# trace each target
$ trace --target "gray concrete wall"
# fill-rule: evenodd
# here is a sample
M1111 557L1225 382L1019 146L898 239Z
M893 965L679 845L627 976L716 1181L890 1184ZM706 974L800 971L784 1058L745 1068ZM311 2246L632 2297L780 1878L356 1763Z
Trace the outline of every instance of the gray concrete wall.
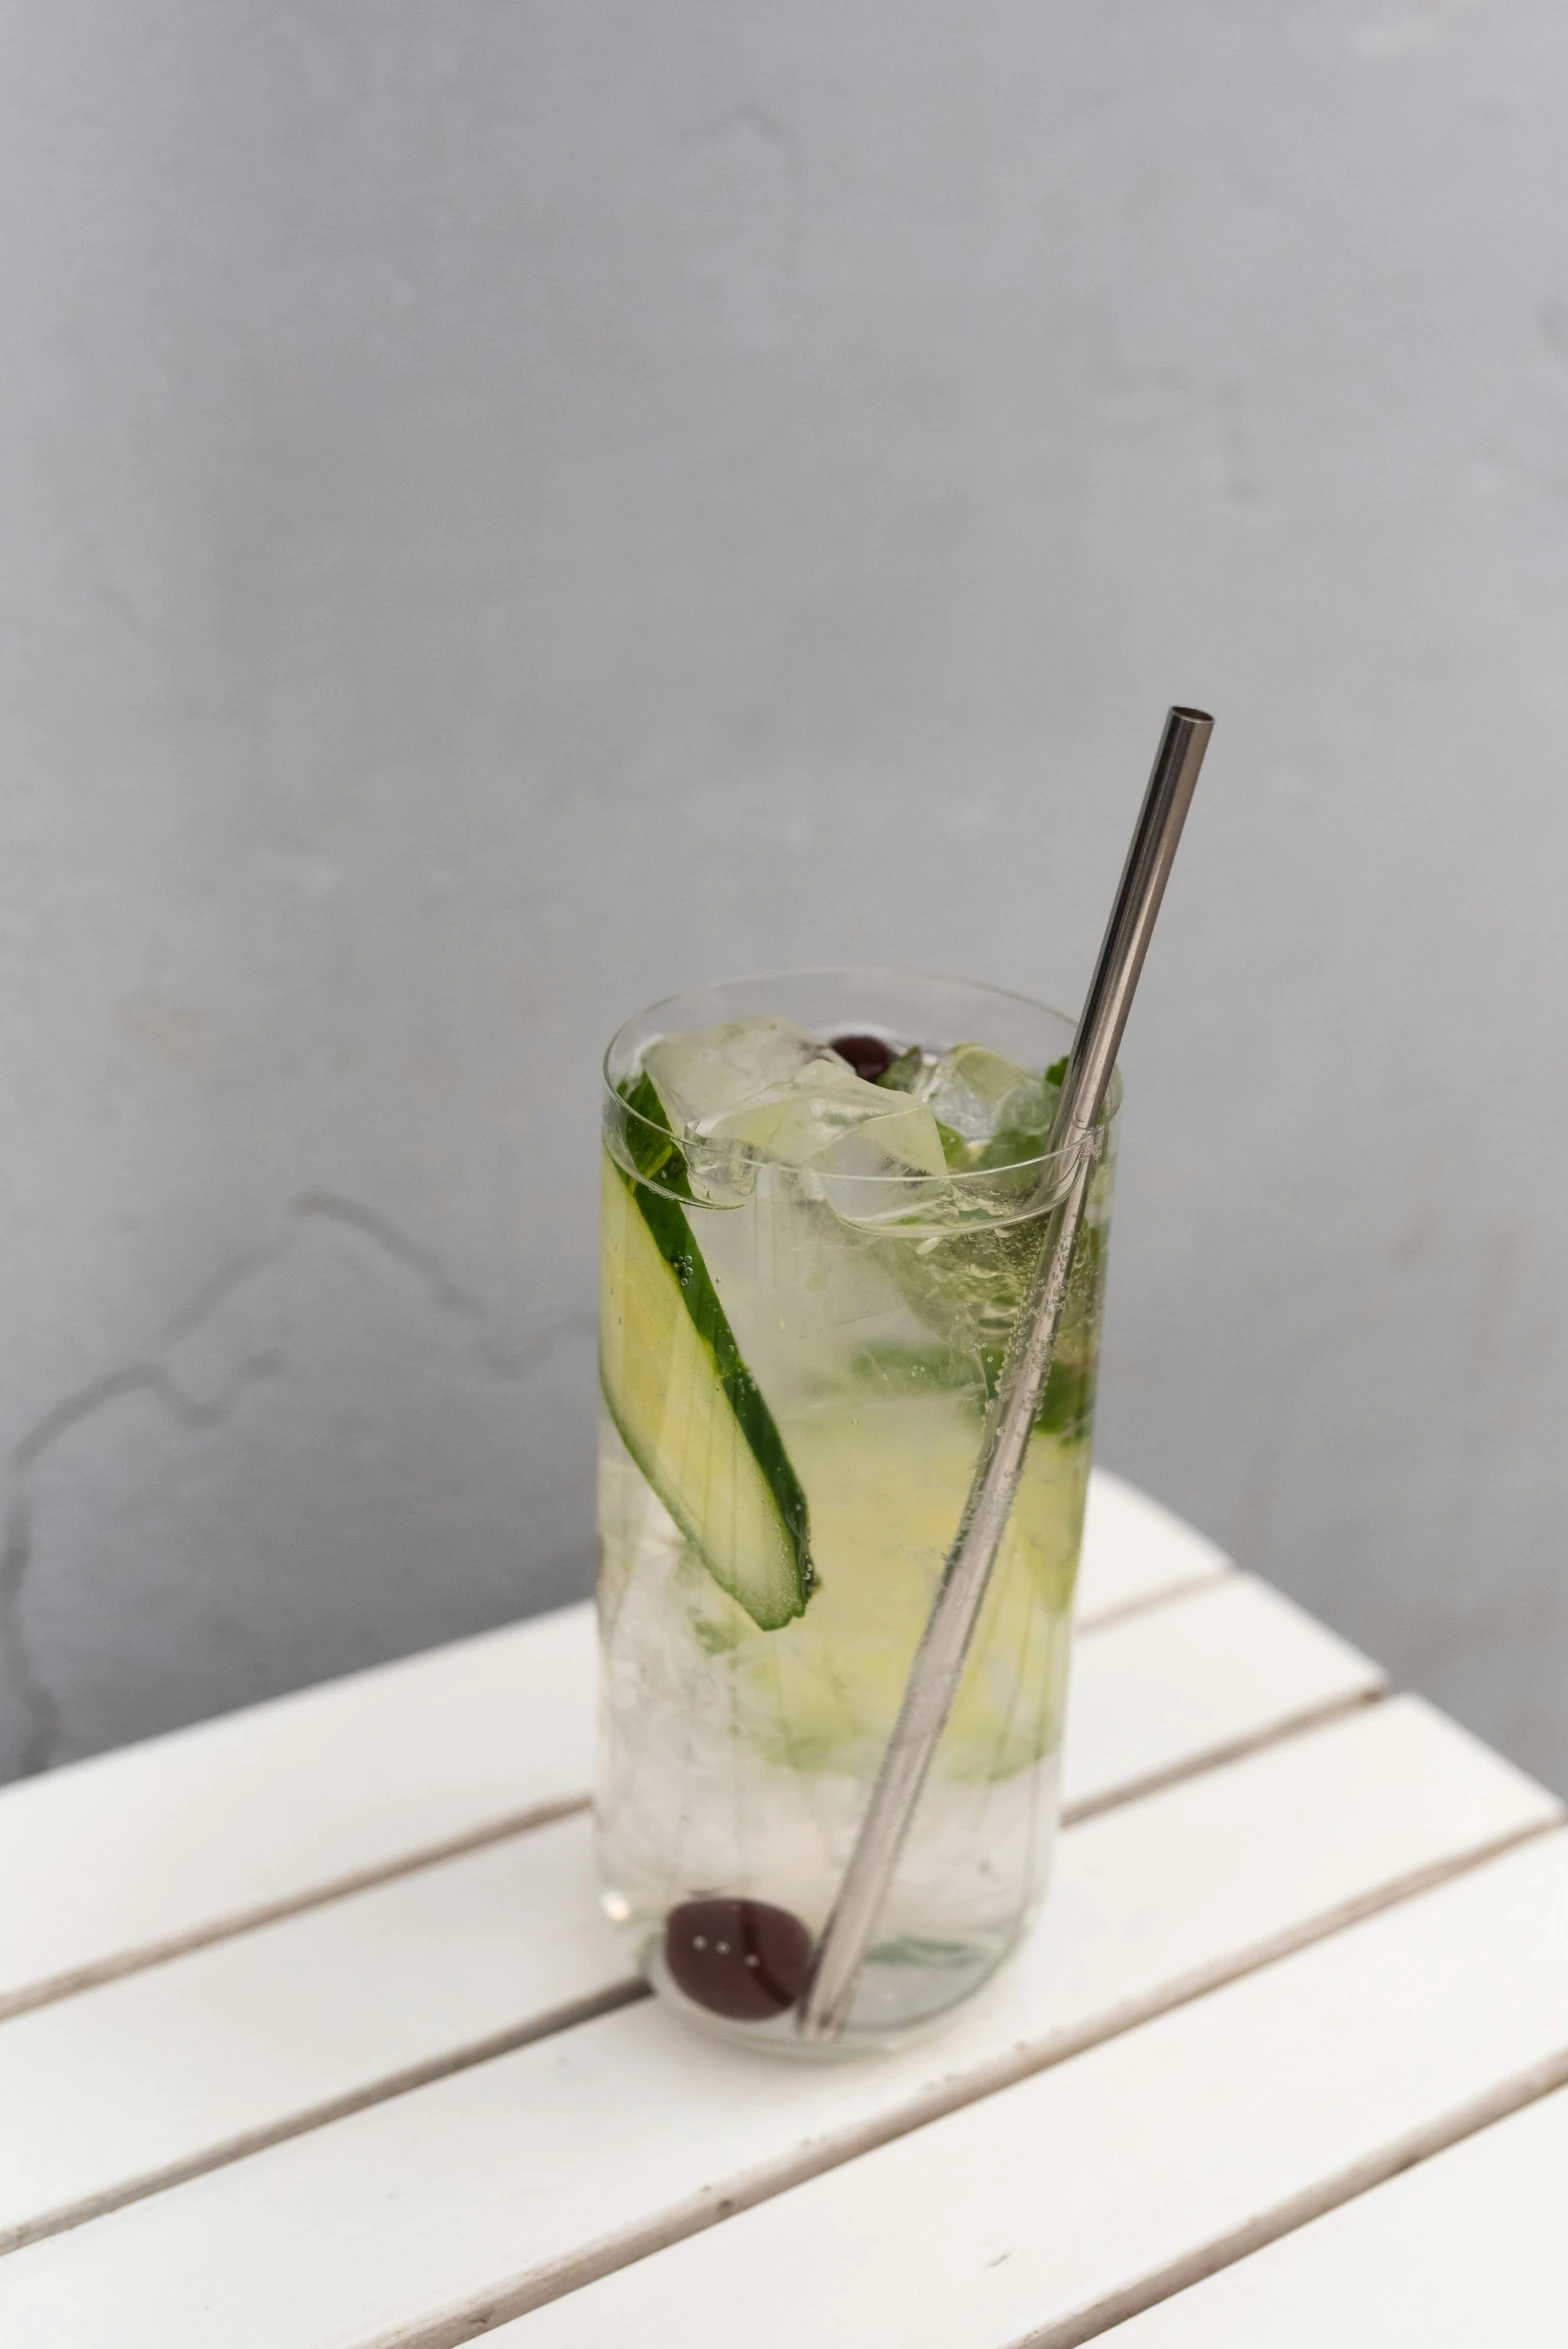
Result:
M1553 0L1325 0L1313 7L1107 0L674 1L14 0L0 34L0 1248L8 1499L0 1762L9 1770L81 1753L561 1599L589 1578L595 1051L622 1013L685 980L790 960L913 960L1076 1001L1165 702L1206 701L1222 723L1125 1058L1129 1083L1101 1452L1560 1786L1568 1786L1564 918L1568 807L1568 21Z

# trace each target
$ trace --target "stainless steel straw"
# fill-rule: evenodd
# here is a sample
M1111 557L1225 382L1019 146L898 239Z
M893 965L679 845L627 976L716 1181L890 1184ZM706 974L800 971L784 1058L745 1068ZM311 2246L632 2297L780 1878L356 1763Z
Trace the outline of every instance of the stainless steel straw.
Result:
M1061 1187L1048 1215L1038 1265L1015 1324L997 1393L988 1411L977 1465L956 1535L853 1852L818 1946L797 2022L801 2037L816 2044L835 2040L848 2018L863 1964L938 1741L947 1721L1022 1472L1026 1450L1053 1356L1075 1243L1096 1160L1094 1136L1141 968L1212 728L1212 718L1194 709L1172 708L1168 717L1074 1040L1046 1150Z

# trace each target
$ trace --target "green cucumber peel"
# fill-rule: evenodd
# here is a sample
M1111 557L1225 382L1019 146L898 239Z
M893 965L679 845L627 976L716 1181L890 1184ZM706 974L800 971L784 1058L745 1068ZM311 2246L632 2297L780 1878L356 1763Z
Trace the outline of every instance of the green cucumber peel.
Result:
M631 1116L626 1125L627 1150L644 1179L638 1180L617 1162L616 1168L658 1250L675 1277L683 1303L744 1438L769 1489L794 1558L799 1584L798 1603L784 1612L770 1612L765 1621L728 1577L714 1576L764 1630L776 1629L803 1613L818 1580L810 1556L808 1502L769 1407L744 1360L681 1201L693 1200L685 1159L651 1079L644 1073L618 1087ZM712 1572L716 1569L694 1527L681 1526ZM638 1463L658 1490L647 1460Z

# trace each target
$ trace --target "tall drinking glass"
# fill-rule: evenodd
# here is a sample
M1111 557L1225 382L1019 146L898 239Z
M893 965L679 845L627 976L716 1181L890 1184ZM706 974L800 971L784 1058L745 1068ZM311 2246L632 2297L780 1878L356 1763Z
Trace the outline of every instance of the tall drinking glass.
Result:
M1043 1149L1072 1023L1025 999L964 981L835 969L755 978L672 997L624 1026L605 1057L600 1457L602 1752L597 1818L605 1905L655 1989L709 2027L787 2052L806 2052L793 2023L811 1949L842 1878L966 1495L982 1426L1061 1171ZM1000 1561L838 2053L895 2041L973 1992L1013 1946L1042 1894L1053 1835L1073 1593L1087 1483L1118 1101L1112 1090L1060 1339Z

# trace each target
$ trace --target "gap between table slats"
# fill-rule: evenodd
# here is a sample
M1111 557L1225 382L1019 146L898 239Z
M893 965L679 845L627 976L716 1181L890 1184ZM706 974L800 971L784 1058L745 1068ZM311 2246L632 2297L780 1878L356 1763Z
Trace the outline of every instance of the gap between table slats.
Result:
M1098 2335L1110 2349L1251 2349L1265 2338L1270 2349L1319 2349L1334 2341L1389 2341L1391 2319L1403 2342L1427 2349L1476 2349L1477 2343L1506 2342L1509 2349L1561 2349L1568 2336L1568 2236L1562 2226L1563 2179L1568 2176L1568 2089L1544 2094L1354 2198Z
M1462 2143L1489 2127L1522 2112L1568 2084L1567 2049L1495 2087L1467 2105L1369 2156L1337 2177L1301 2192L1266 2214L1119 2293L1113 2294L1083 2316L1041 2329L1006 2349L1075 2349L1293 2233Z
M642 1977L627 1977L585 1998L562 2005L484 2039L458 2047L265 2126L208 2147L197 2154L11 2228L0 2230L0 2258L105 2216L381 2104L512 2053L653 1996Z
M364 1777L367 1748L393 1760L396 1830L373 1820L356 1834L382 1847L356 1864L327 1866L322 1874L249 1900L232 1890L218 1909L159 1932L131 1925L123 1944L18 1977L0 1919L0 2020L526 1831L589 1806L595 1661L590 1607L578 1606L329 1683L0 1790L0 1869L20 1920L72 1894L169 1808L171 1797L195 1784L199 1812L210 1806L212 1786L230 1772L230 1814L209 1818L173 1871L176 1901L224 1841L243 1845L247 1869L270 1864L255 1852L296 1833L295 1810L324 1784ZM1082 1572L1083 1637L1161 1603L1197 1593L1233 1571L1218 1547L1124 1481L1097 1467L1092 1473ZM413 1823L422 1811L484 1806L483 1786L512 1793L532 1777L531 1800L495 1808L421 1839ZM407 1765L413 1751L445 1766L443 1746L469 1752L463 1786L436 1794ZM121 1792L133 1822L128 1828L105 1793Z
M700 2199L696 2207L663 2208L642 2227L626 2227L611 2245L602 2242L537 2274L526 2293L506 2289L482 2293L489 2324L618 2269L743 2208L747 2208L923 2127L1090 2047L1259 1968L1314 1939L1342 1931L1353 1918L1407 1899L1423 1885L1459 1873L1555 1820L1556 1806L1419 1704L1406 1699L1286 1746L1078 1831L1064 1846L1064 1898L1058 1916L1065 1942L1058 1967L1076 1964L1094 1978L1092 1995L1104 1998L1105 1960L1120 1951L1125 1972L1128 1948L1137 1940L1135 1966L1149 1963L1136 1926L1137 1904L1127 1913L1121 1945L1093 1946L1096 1908L1105 1906L1105 1884L1078 1922L1071 1889L1071 1847L1112 1853L1123 1845L1141 1844L1137 1866L1124 1856L1119 1882L1139 1888L1152 1871L1156 1908L1167 1943L1162 1962L1171 1964L1168 1891L1187 1892L1203 1933L1232 1932L1234 1944L1195 1965L1190 1962L1071 2025L1046 2032L1039 2015L1028 2021L1030 1957L1020 1957L1012 1988L989 2017L970 2018L952 2027L952 2036L913 2054L916 2068L945 2060L949 2067L896 2104L744 2171L721 2197ZM1249 1939L1222 1910L1252 1915L1247 1905L1262 1897L1251 1879L1268 1873L1271 1846L1259 1829L1273 1822L1277 1809L1298 1813L1304 1796L1316 1799L1318 1815L1309 1850L1275 1878L1294 1900L1300 1875L1315 1868L1317 1890L1301 1897L1321 1897L1323 1882L1339 1886L1328 1907L1315 1915L1276 1916L1270 1932L1251 1919ZM1401 1774L1411 1823L1395 1831L1376 1819L1339 1831L1339 1821L1348 1792L1365 1784L1382 1782L1400 1783L1401 1772L1390 1770L1402 1744L1408 1749ZM1203 1835L1189 1850L1174 1829L1182 1814L1208 1819L1205 1833L1215 1855L1241 1871L1241 1882L1229 1882L1223 1868L1213 1882L1188 1882L1191 1858L1203 1847ZM404 2324L397 2337L423 2344L460 2340L480 2329L480 2310L471 2302L455 2329ZM1354 1865L1378 1880L1356 1884L1345 1846L1369 1835L1376 1851L1385 1835L1405 1854L1402 1869L1387 1855L1376 1866L1358 1857ZM1467 1802L1471 1807L1468 1830L1476 1846L1467 1852L1450 1851L1416 1866L1417 1846L1444 1832L1456 1836ZM730 2053L676 2041L677 2071L696 2078L711 2058L727 2065ZM751 2061L743 2071L759 2092L779 2077L777 2068ZM632 2063L625 2074L633 2114L650 2087ZM863 2066L857 2095L874 2095L890 2075ZM1250 1856L1237 1836L1237 1822L1252 1816L1255 1847ZM458 2130L448 2151L460 2161L468 2152L466 2132ZM396 2188L399 2198L421 2191L420 2181L404 2176ZM191 2209L195 2239L202 2240L211 2222ZM670 2043L661 2037L652 2042L661 2063L670 2057ZM549 2094L554 2057L544 2074L533 2077ZM438 2195L444 2183L439 2168L425 2184ZM1162 1864L1171 1874L1171 1886L1160 1892L1158 1872ZM615 2025L602 2023L589 2030L589 2040ZM526 2191L519 2183L516 2209L526 2208ZM276 2222L276 2192L265 2204ZM971 2043L979 2031L983 2044L978 2055ZM168 2245L151 2266L167 2263ZM372 2331L365 2341L392 2338ZM1102 1917L1098 1927L1103 1944L1107 1928ZM4 2313L4 2287L0 2282L0 2314ZM575 2059L563 2048L569 2071ZM84 2244L100 2230L87 2229ZM381 2192L393 2193L390 2177Z
M501 2305L501 2294L482 2325L465 2316L455 2323L367 2337L362 2349L452 2349L542 2309L867 2156L1137 2029L1244 1981L1262 1970L1469 1874L1559 1829L1548 1823L1523 1829L1489 1848L1430 1868L1349 1905L1343 1913L1310 1922L1226 1967L1222 1965L1121 2012L1112 2023L1087 2027L1041 2057L1022 2052L906 2108L896 2118L839 2139L817 2159L790 2162L713 2205L689 2209L617 2245L613 2253L576 2264ZM1080 2318L996 2345L994 2349L1075 2349L1119 2323L1568 2083L1568 2047L1561 2053L1331 2182L1326 2182L1218 2243L1195 2252Z
M310 1891L230 1915L222 1920L48 1980L0 2001L0 2025L42 2007L63 2001L266 1927L450 1862L592 1810L592 1795L583 1792L517 1812L401 1857L340 1876Z
M551 2299L512 2300L533 2322L497 2334L497 2349L581 2349L602 2338L664 2339L675 2310L687 2349L721 2349L744 2281L753 2349L782 2349L802 2337L840 2349L877 2334L916 2349L1070 2349L1532 2103L1568 2081L1568 1838L1559 1829L1148 2024L882 2146L867 2156L595 2279L565 2278ZM449 2349L477 2328L457 2309L405 2329L409 2349ZM354 2349L390 2349L390 2331L364 2327ZM491 2293L484 2314L493 2328L501 2296Z
M527 1838L526 1862L548 1911L532 1928L519 1915L502 1927L472 1913L476 1893L487 1880L504 1894L512 1862L500 1847L324 1905L132 1975L0 2027L0 2099L26 2106L28 2072L15 2061L25 2047L55 2049L51 2060L32 2054L33 2096L48 2074L60 2099L80 2048L102 2047L106 2022L116 2017L117 2043L142 2049L176 2028L171 2006L187 2021L170 2049L170 2064L197 2061L190 2022L217 1994L232 2018L209 2061L234 2063L228 2037L245 2033L249 2009L262 2001L280 2034L293 2005L306 2046L321 2027L309 2004L320 1981L359 1985L404 1965L401 1943L432 1944L428 1972L443 1977L474 1948L447 1949L430 1925L437 1913L473 1936L516 1932L527 1964L540 1965L533 2012L496 2014L494 1977L484 1981L490 2027L391 2051L368 2074L191 2146L181 2156L144 2163L113 2182L7 2219L6 2161L0 2146L0 2251L19 2245L549 2034L637 1996L597 1915L589 1862L568 1881L553 1858L563 1826ZM1100 1815L1131 1796L1180 1783L1214 1764L1353 1711L1378 1691L1376 1669L1251 1577L1233 1576L1157 1621L1146 1614L1109 1632L1087 1651L1068 1778L1086 1791L1066 1808L1068 1819ZM544 1927L566 1910L577 1919L571 1966L545 1956ZM163 2090L158 2079L138 2083L133 2071L120 2082L118 2104L141 2113ZM103 2117L78 2114L75 2136L95 2148L105 2137ZM575 1968L590 1978L574 1998L564 1977ZM1231 1730L1250 1714L1246 1734L1214 1737L1216 1722ZM351 2011L339 2029L351 2037L361 2018Z

